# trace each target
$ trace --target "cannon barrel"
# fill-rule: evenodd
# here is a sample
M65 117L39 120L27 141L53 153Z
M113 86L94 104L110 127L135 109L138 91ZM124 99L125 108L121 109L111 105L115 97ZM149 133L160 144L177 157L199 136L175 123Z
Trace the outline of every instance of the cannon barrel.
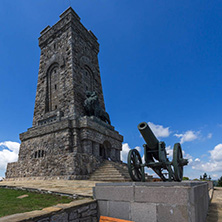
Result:
M138 128L146 143L148 148L152 153L155 158L155 159L159 160L158 149L159 142L158 140L146 122L141 122L138 126Z

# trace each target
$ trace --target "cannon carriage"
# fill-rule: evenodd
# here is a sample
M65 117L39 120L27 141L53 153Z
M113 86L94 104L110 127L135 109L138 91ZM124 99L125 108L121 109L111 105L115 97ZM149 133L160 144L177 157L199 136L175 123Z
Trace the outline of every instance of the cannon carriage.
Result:
M144 149L144 157L145 163L142 163L142 159L138 150L134 149L130 150L128 154L128 169L130 176L133 181L145 181L145 175L144 168L147 167L151 168L163 181L176 181L180 182L183 178L183 167L188 164L188 159L183 159L183 155L182 150L180 143L175 143L173 150L173 159L171 162L167 157L166 146L164 142L158 140L146 122L142 122L137 126L140 132L146 143L143 145ZM166 171L166 173L163 172Z

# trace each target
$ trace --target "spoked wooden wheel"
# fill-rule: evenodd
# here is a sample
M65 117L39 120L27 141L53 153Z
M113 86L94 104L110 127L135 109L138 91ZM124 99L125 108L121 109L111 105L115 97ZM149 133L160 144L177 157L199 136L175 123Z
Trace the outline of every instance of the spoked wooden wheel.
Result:
M183 177L183 156L181 147L180 143L176 143L174 146L173 153L173 165L174 169L175 181L180 181L178 182L182 181Z
M132 180L135 181L141 181L142 179L142 166L141 168L142 161L141 157L138 151L139 150L133 149L129 151L128 156L128 171Z

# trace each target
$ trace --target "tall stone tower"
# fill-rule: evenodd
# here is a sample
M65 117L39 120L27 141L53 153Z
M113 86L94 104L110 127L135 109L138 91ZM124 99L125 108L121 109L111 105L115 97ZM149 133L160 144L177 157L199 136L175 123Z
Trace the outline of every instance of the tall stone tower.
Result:
M109 124L109 117L105 110L98 60L99 45L95 36L92 32L87 30L81 23L79 17L71 7L60 15L60 20L53 27L48 26L42 31L39 40L39 45L41 50L39 70L33 121L33 126L20 135L21 143L18 162L9 163L7 167L6 178L34 177L74 179L85 179L105 159L109 159L113 161L120 161L120 153L122 146L123 137Z

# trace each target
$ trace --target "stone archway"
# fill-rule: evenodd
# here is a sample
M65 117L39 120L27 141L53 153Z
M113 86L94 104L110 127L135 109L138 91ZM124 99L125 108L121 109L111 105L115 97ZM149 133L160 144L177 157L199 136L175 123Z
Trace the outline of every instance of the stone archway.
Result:
M105 156L105 152L104 145L102 144L100 144L99 151L99 156L101 156L104 160Z
M105 141L103 144L104 148L104 158L107 159L111 159L111 143L109 141Z

